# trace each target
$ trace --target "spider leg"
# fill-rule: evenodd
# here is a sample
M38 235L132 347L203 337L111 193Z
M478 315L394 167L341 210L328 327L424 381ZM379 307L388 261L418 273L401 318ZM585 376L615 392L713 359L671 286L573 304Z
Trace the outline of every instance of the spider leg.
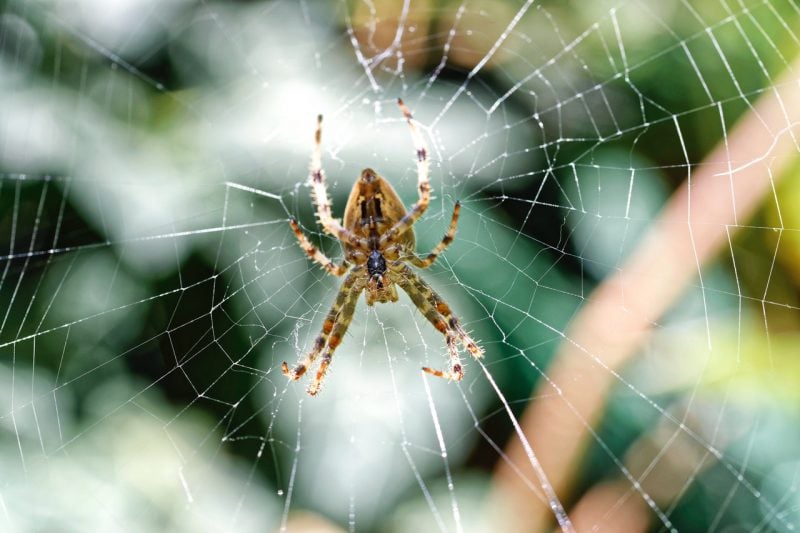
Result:
M419 199L404 216L399 219L393 226L384 232L380 239L380 245L384 245L409 229L427 209L430 199L430 191L428 150L423 138L417 128L410 111L401 99L398 99L398 104L409 126L417 158L417 167Z
M312 260L318 263L329 273L336 276L341 276L348 270L347 264L337 265L310 242L297 223L296 219L290 218L289 222L298 240L301 247Z
M437 246L423 259L413 254L408 260L415 266L421 268L426 268L433 264L437 258L452 242L455 236L457 223L460 211L460 202L456 202L454 207L449 229Z
M483 351L466 332L452 313L449 307L435 291L409 268L401 263L397 263L397 270L393 270L395 282L406 292L423 314L445 338L448 347L450 363L450 370L446 371L435 370L424 366L422 370L437 376L458 381L463 377L463 371L456 344L460 340L473 357L479 358L483 356Z
M334 344L332 336L336 323L345 318L348 324L352 315L352 310L349 317L344 315L345 308L350 301L356 301L363 285L356 283L362 273L355 268L346 277L337 295L335 300L324 321L321 331L315 340L312 350L290 371L288 364L284 361L281 366L283 374L292 380L296 380L303 376L314 362L327 344L330 352L339 344L340 336Z
M449 355L449 365L450 369L446 371L436 370L427 367L423 367L424 371L445 379L459 381L463 378L463 369L457 347L455 332L448 327L446 318L432 305L429 299L424 292L420 290L419 285L410 279L407 275L403 274L404 280L398 279L398 283L406 292L420 311L434 326L437 330L445 336L447 346ZM411 275L416 278L416 274Z
M449 307L439 295L423 280L418 276L407 266L403 265L402 275L408 277L417 287L420 292L425 295L431 305L437 309L447 321L448 327L455 332L465 348L474 358L482 358L484 354L484 350L474 341L464 329L457 317L454 315Z
M362 291L358 288L349 291L339 314L336 319L335 324L328 340L327 347L322 357L319 368L307 389L308 394L312 396L317 395L332 359L333 354L344 336L351 322L357 304L359 293Z
M359 238L349 230L342 226L340 222L332 216L332 205L327 192L326 178L321 161L321 149L322 115L318 115L315 136L315 140L309 168L309 179L312 189L312 199L315 204L318 218L325 231L342 241L358 248L367 249L367 244L364 240Z

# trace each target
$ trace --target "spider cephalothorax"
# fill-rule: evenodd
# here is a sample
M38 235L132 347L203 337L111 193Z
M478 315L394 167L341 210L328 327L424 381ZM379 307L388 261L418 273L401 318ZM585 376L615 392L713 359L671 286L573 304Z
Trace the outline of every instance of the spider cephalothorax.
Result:
M423 367L426 372L453 380L461 380L464 374L457 348L460 342L475 358L483 356L483 350L471 339L447 305L406 263L422 268L429 267L453 240L461 205L455 204L448 233L427 257L421 258L415 254L415 238L412 226L427 209L430 197L427 150L407 107L398 99L399 105L409 126L416 149L419 199L408 212L388 181L369 168L363 170L348 198L343 223L333 218L321 162L321 115L318 119L309 177L320 225L342 243L345 255L343 265L337 265L311 244L293 218L289 222L301 246L311 258L333 275L340 276L347 274L312 349L291 371L285 361L281 368L285 375L295 380L304 375L312 363L322 354L320 366L308 389L309 394L316 395L335 351L352 320L359 294L364 291L367 304L371 306L376 302L394 302L398 300L397 286L401 287L420 311L445 337L450 357L450 370L441 371Z

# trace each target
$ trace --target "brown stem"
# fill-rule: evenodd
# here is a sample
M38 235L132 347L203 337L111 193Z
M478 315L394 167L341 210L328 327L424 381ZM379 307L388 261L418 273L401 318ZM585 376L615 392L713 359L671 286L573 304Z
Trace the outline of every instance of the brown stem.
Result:
M675 193L639 245L620 270L600 284L568 328L556 358L547 372L548 379L541 382L521 420L523 431L561 502L572 498L570 485L611 387L619 384L615 371L629 361L648 337L657 321L694 280L702 288L702 266L715 257L773 188L799 150L797 140L800 136L800 85L797 74L800 64L799 58L773 87L769 88L699 167L688 166L688 178ZM491 505L515 520L505 531L543 531L552 524L552 515L542 495L535 492L536 478L520 439L512 438L494 474ZM637 496L642 508L646 504Z

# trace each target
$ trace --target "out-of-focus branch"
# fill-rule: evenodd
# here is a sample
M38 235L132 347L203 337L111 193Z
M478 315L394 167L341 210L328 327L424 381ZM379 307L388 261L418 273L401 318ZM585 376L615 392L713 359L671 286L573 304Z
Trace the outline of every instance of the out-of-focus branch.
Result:
M571 484L588 444L592 428L599 419L610 388L619 383L614 373L635 355L655 324L694 279L702 284L702 265L714 258L735 231L744 224L797 154L800 135L800 59L766 92L698 168L687 163L688 179L674 194L636 250L617 273L601 283L569 327L556 358L535 393L521 420L525 435L561 501L571 501ZM512 522L506 530L542 531L552 526L552 514L541 494L535 493L536 477L519 439L511 440L494 475L491 505ZM590 517L580 514L599 508L586 500L573 508L574 523L592 523ZM631 505L630 498L617 508L618 513L639 513L648 506L636 493L631 497L640 505ZM587 493L607 498L609 491ZM721 128L722 110L720 106L720 122L708 126ZM605 520L616 522L617 518L606 516ZM676 118L676 135L681 135Z

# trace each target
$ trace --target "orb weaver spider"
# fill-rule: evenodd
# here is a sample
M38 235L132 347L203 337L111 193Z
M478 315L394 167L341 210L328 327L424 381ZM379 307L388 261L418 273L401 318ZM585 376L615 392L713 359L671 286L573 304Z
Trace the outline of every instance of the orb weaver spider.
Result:
M398 298L396 286L400 286L422 313L445 338L449 354L449 369L444 371L423 367L423 371L449 380L460 381L463 377L463 369L458 351L459 341L474 358L483 357L483 351L467 333L443 299L405 263L421 268L429 267L454 239L460 208L460 202L455 203L448 231L436 247L424 259L415 255L415 237L412 227L427 209L430 197L428 150L408 108L399 98L398 104L408 125L416 152L419 197L408 213L392 186L372 169L365 168L351 190L345 209L343 224L332 216L332 208L327 191L325 175L321 165L321 145L322 115L318 116L310 167L309 180L318 219L324 230L339 240L346 254L342 265L337 265L310 242L300 228L295 218L288 220L301 247L312 260L318 263L329 273L336 276L346 276L310 352L291 371L284 360L282 364L282 373L293 381L301 378L322 353L322 358L317 371L308 388L308 393L314 397L319 391L335 350L339 345L352 319L360 293L365 290L366 304L371 307L376 302L396 302Z

